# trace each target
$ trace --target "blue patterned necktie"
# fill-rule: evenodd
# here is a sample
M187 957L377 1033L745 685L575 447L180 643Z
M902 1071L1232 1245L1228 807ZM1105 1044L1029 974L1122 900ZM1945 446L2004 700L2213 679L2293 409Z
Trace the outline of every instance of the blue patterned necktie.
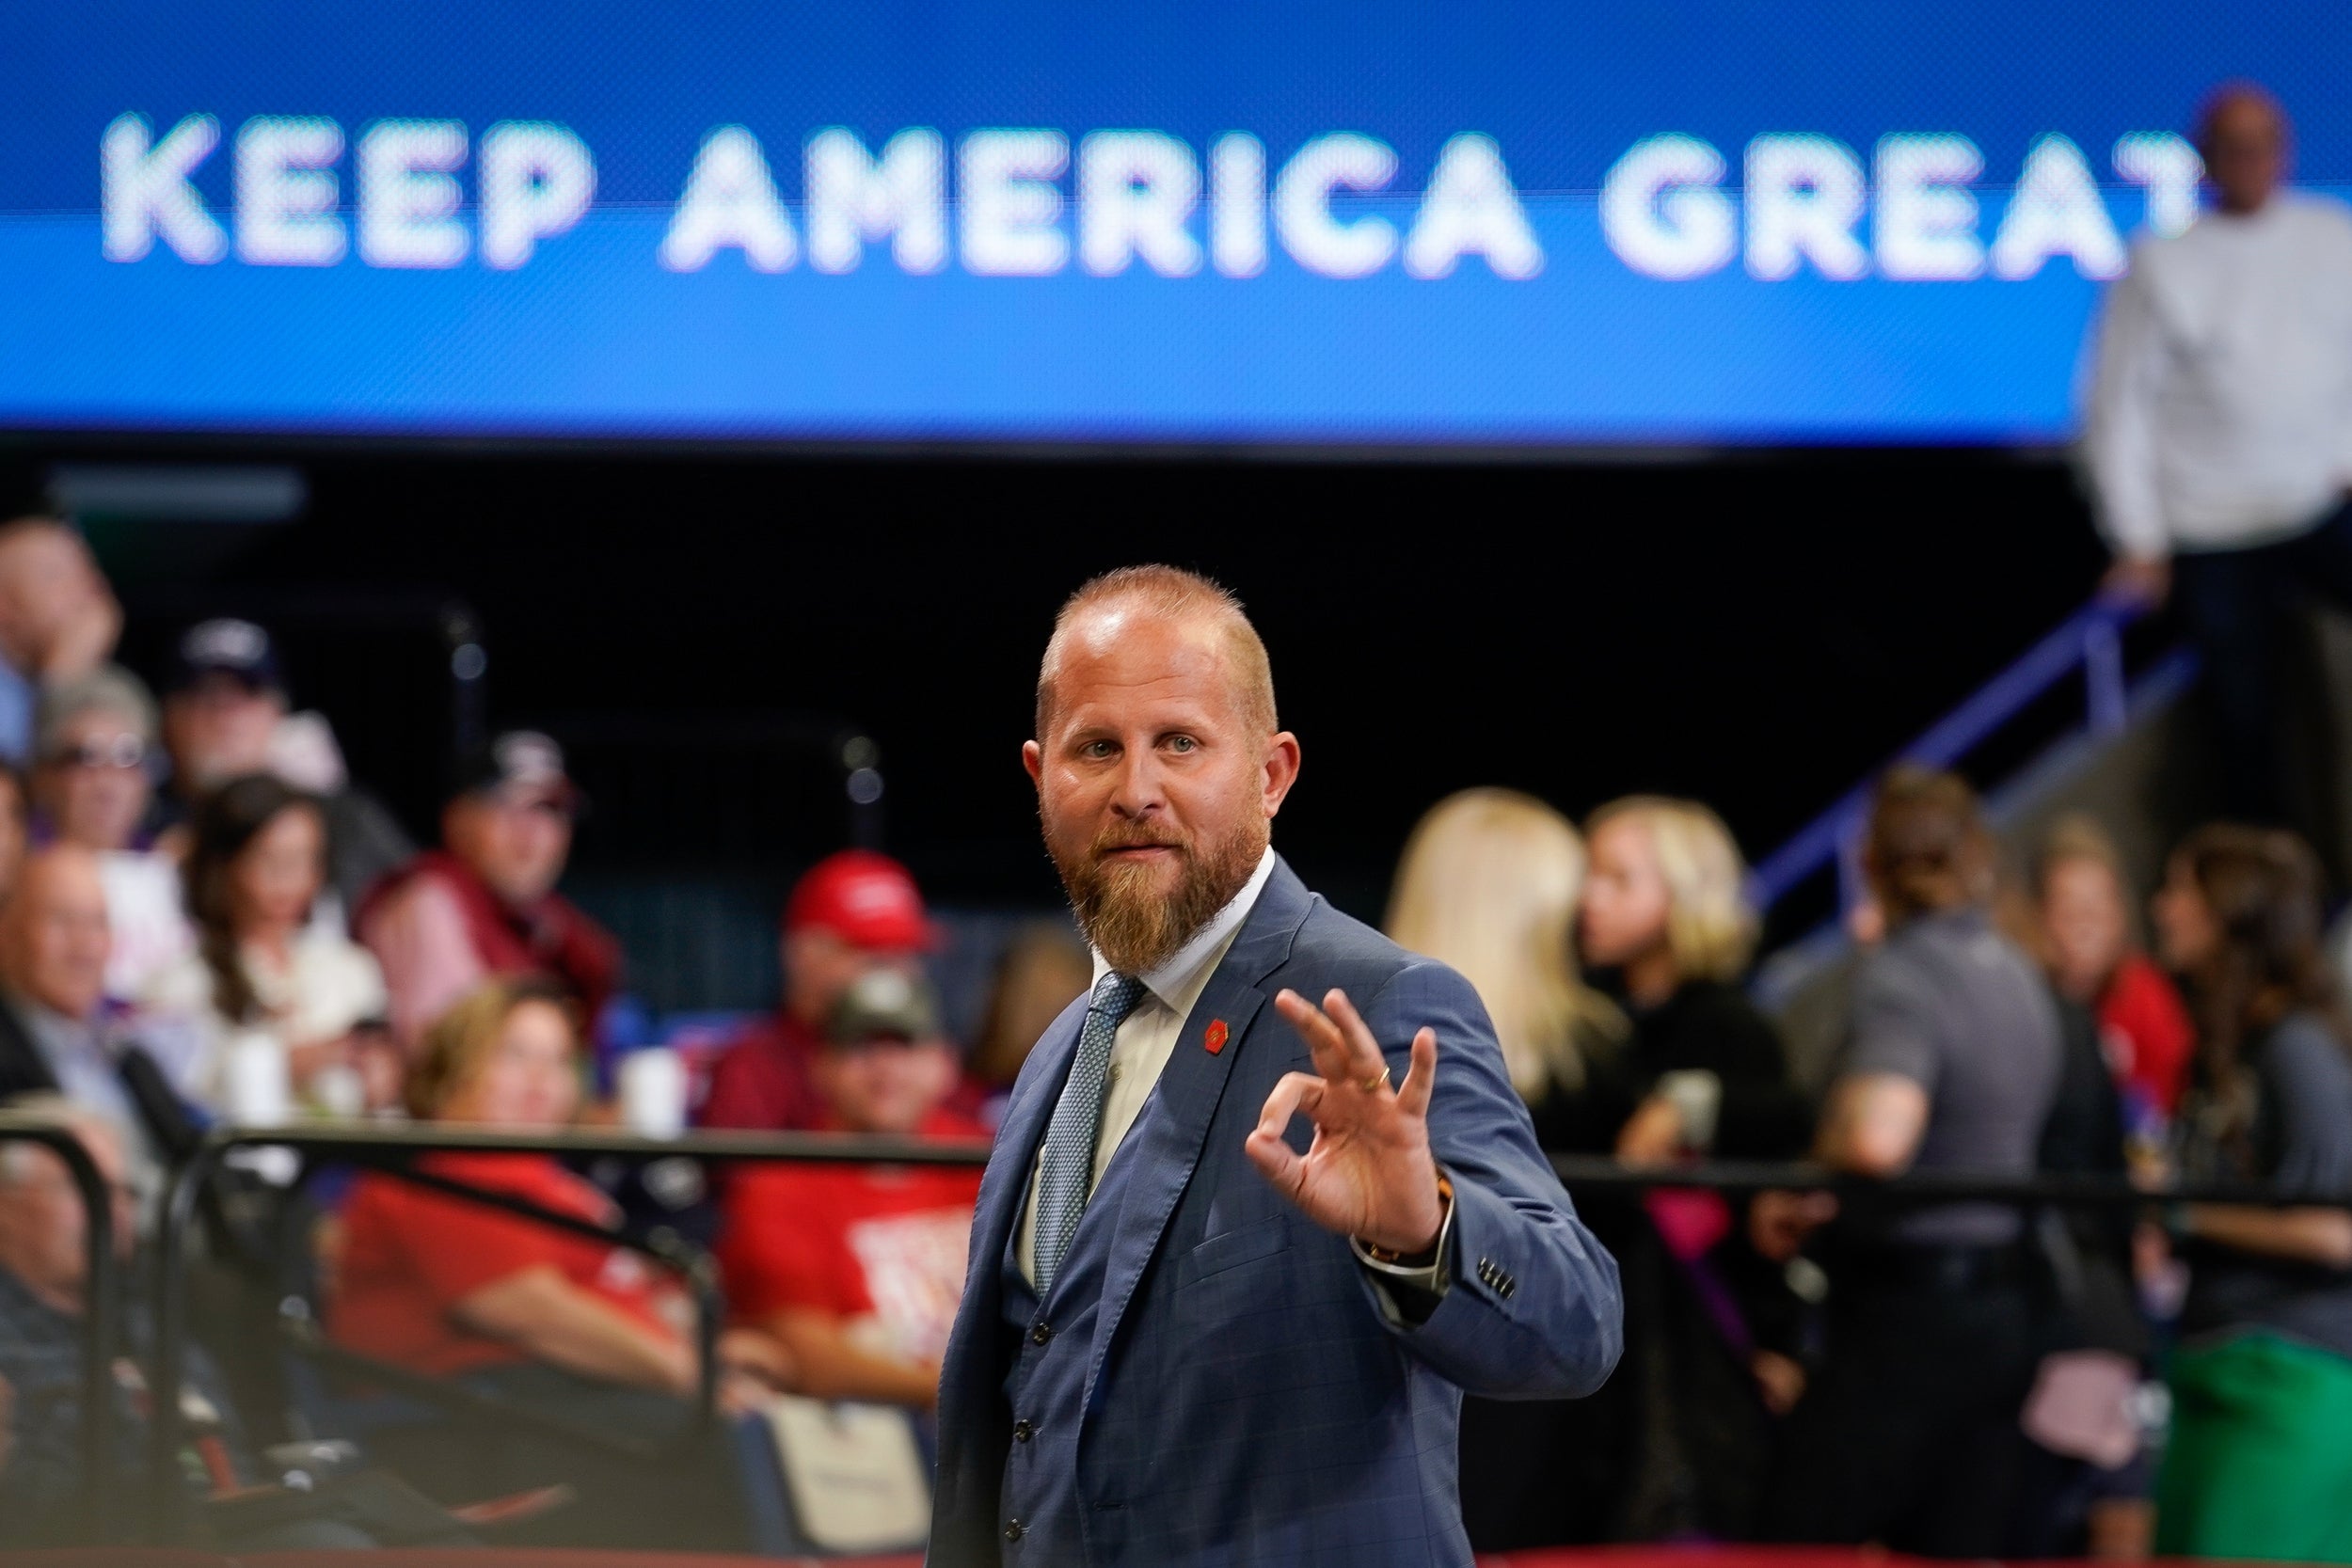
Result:
M1089 1195L1110 1058L1116 1031L1146 992L1142 980L1112 972L1104 974L1093 989L1071 1069L1043 1142L1035 1217L1033 1266L1036 1291L1043 1300L1070 1246Z

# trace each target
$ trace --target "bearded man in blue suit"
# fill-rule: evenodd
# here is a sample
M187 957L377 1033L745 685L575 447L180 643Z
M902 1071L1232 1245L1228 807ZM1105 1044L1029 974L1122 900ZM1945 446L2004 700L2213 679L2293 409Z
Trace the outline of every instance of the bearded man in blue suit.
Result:
M1029 1564L1469 1564L1455 1475L1460 1396L1557 1398L1587 1394L1608 1376L1622 1345L1618 1276L1539 1151L1482 1006L1465 979L1330 909L1271 851L1270 825L1299 771L1299 743L1278 726L1267 654L1236 600L1205 578L1166 567L1133 567L1094 578L1064 605L1043 658L1025 767L1037 786L1045 838L1095 955L1095 985L1042 1036L1017 1082L978 1199L964 1297L941 1375L939 1461L930 1560L934 1568Z

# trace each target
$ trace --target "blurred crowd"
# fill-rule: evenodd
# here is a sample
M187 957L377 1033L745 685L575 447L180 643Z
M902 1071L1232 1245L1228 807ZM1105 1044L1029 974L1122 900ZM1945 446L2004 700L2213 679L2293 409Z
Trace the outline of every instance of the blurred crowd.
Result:
M1463 1507L1480 1548L1674 1539L1871 1544L1943 1557L2178 1554L2352 1561L2352 1212L2328 1200L2352 1195L2352 1034L2312 851L2283 829L2214 824L2183 840L2155 888L2136 888L2099 822L2073 817L2006 855L1958 775L1898 768L1879 782L1858 855L1867 884L1835 1054L1804 1073L1746 985L1759 931L1740 852L1718 815L1693 800L1635 796L1570 818L1529 795L1474 788L1435 806L1407 842L1386 916L1391 937L1456 967L1477 989L1544 1148L1642 1174L1701 1162L1817 1162L1836 1191L1607 1185L1576 1195L1625 1280L1627 1354L1598 1396L1569 1403L1470 1402L1461 1433ZM231 618L184 627L151 685L111 661L123 615L80 536L54 519L0 526L0 1107L78 1138L113 1191L122 1257L152 1238L158 1183L218 1122L270 1127L306 1117L546 1134L579 1126L884 1134L983 1148L1030 1045L1096 976L1069 920L1041 919L1007 943L974 1037L951 1040L931 976L942 931L907 869L880 853L844 849L805 871L780 911L781 992L772 1014L619 1053L611 1022L626 978L620 943L558 891L587 800L549 736L510 731L458 762L428 847L348 773L327 718L297 709L270 628ZM926 1422L962 1282L977 1166L598 1162L479 1148L303 1182L253 1160L207 1196L192 1279L200 1332L172 1403L187 1439L175 1478L199 1533L232 1547L539 1540L597 1544L841 1547L919 1539ZM2352 351L2310 323L2351 297L2352 228L2336 210L2278 202L2288 130L2266 95L2234 87L2210 105L2200 137L2220 201L2212 221L2144 249L2102 322L2088 451L2122 593L2183 596L2221 721L2233 812L2278 820L2275 612L2295 594L2346 596L2352 521L2339 460ZM0 1547L79 1538L87 1220L64 1163L34 1143L0 1142ZM153 1282L133 1270L112 1392L118 1482L143 1471L155 1401L138 1370L155 1341ZM1898 1196L1884 1178L2128 1180L2148 1200L2102 1206ZM2208 325L2248 338L2244 356L2189 354L2176 309L2237 291L2260 303ZM723 1320L697 1333L696 1271L678 1267L678 1239L713 1256ZM914 1503L867 1536L828 1513L843 1493ZM2287 391L2213 365L2286 365ZM2168 1202L2176 1186L2247 1201ZM726 1420L691 1419L707 1386ZM2265 429L2241 451L2213 433Z
M778 1006L728 1035L620 1055L596 1048L623 978L619 943L557 891L584 798L549 736L514 731L459 763L432 847L420 849L342 767L326 720L296 711L267 628L214 619L179 637L156 697L106 657L120 618L81 540L54 521L0 529L0 602L54 611L30 631L0 618L0 651L24 676L0 822L0 1100L79 1135L117 1188L125 1255L151 1227L156 1180L217 1121L269 1125L306 1116L548 1132L580 1125L882 1133L983 1145L1027 1048L1093 976L1071 925L1041 920L1008 942L975 1039L950 1041L929 974L942 931L907 869L880 853L844 849L806 871L781 910ZM1805 1078L1745 984L1759 929L1740 853L1717 815L1695 801L1636 796L1571 820L1531 796L1475 788L1433 808L1406 846L1386 920L1396 941L1457 967L1478 989L1545 1148L1652 1171L1695 1161L1812 1161L1851 1176L2089 1174L2312 1195L2352 1193L2352 1054L2312 854L2285 832L2216 825L2182 843L2146 910L2096 821L2062 819L2027 856L2004 858L1969 786L1954 774L1899 769L1881 781L1860 853L1869 891L1836 1056ZM2352 1408L2352 1213L2277 1204L2046 1210L1997 1202L1878 1203L1818 1192L1598 1189L1580 1201L1624 1271L1629 1353L1599 1397L1566 1404L1471 1402L1462 1433L1465 1512L1479 1546L1690 1538L1868 1543L1947 1556L2338 1551ZM784 1444L840 1441L855 1465L919 1464L978 1185L972 1166L606 1164L478 1150L310 1183L266 1243L209 1216L199 1341L183 1392L189 1498L215 1538L242 1544L473 1539L743 1545ZM19 1143L0 1157L0 1539L69 1539L78 1456L84 1218L57 1159ZM367 1467L273 1511L287 1440L359 1435ZM693 1238L717 1258L726 1316L705 1348L688 1288L630 1222ZM277 1299L302 1301L341 1371L294 1377L260 1330ZM145 1391L125 1383L116 1418L125 1469L145 1450ZM808 1409L897 1412L895 1440L807 1421ZM663 1462L581 1443L582 1431L655 1441ZM713 1433L689 1418L706 1375L730 1420ZM133 1275L131 1348L151 1344L151 1296Z
M924 965L940 938L909 873L885 856L844 850L801 879L781 922L786 985L775 1014L695 1049L599 1056L624 966L615 938L556 891L585 800L549 736L516 731L456 761L434 845L422 848L345 768L328 721L293 708L278 646L263 626L217 618L183 629L152 687L110 660L122 615L83 540L63 523L26 517L0 530L0 1107L72 1132L119 1192L116 1233L126 1256L152 1234L161 1182L215 1124L279 1125L304 1117L549 1132L583 1125L834 1131L979 1140L1029 1041L1089 980L1088 957L1066 921L1017 933L971 1059L948 1041ZM550 1508L555 1540L740 1544L748 1536L739 1455L696 1437L688 1417L706 1372L686 1283L643 1249L619 1244L634 1205L721 1250L729 1319L711 1349L723 1409L760 1412L785 1389L805 1400L927 1408L957 1301L977 1170L781 1165L731 1172L723 1186L579 1170L548 1157L478 1152L421 1161L428 1184L351 1172L300 1196L294 1230L258 1239L209 1204L196 1289L206 1333L183 1390L189 1492L213 1537L242 1547L524 1537ZM0 1545L75 1538L87 1226L64 1163L39 1146L11 1142L0 1159ZM405 1420L363 1384L292 1387L271 1347L267 1296L292 1282L340 1351L552 1424L559 1435L486 1429L467 1439L463 1402ZM278 1439L365 1427L370 1472L291 1507L252 1508L294 1462ZM114 1429L125 1478L140 1470L149 1401L125 1370ZM565 1440L564 1427L679 1443L667 1465ZM130 1349L151 1349L151 1292L132 1275ZM473 1202L452 1188L514 1200L530 1213Z
M2092 819L2063 817L2023 855L2003 855L1968 784L1952 773L1898 768L1879 783L1860 852L1868 888L1839 1044L1817 1083L1800 1083L1775 1026L1740 986L1756 934L1738 850L1718 817L1697 802L1642 797L1604 805L1578 830L1539 800L1498 789L1464 792L1431 812L1406 850L1389 916L1396 939L1455 964L1479 986L1546 1146L1647 1169L1693 1160L1811 1160L1851 1178L2103 1176L2156 1193L2179 1182L2256 1196L2257 1203L2061 1208L1781 1192L1594 1192L1579 1202L1625 1271L1628 1350L1616 1378L1594 1400L1555 1405L1470 1403L1462 1433L1465 1512L1481 1546L1661 1539L1869 1543L1946 1557L2173 1554L2343 1560L2345 1433L2352 1398L2352 1212L2259 1198L2352 1195L2352 1026L2328 957L2321 877L2311 850L2287 832L2216 824L2187 836L2141 919L2114 844Z

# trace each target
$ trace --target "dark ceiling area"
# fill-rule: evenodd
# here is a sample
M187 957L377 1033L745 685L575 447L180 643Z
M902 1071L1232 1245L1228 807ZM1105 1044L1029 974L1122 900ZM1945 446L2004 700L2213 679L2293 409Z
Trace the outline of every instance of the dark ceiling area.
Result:
M1421 463L675 453L634 449L279 448L207 443L206 459L293 464L309 483L301 515L276 526L93 522L91 533L134 611L134 662L179 620L216 606L309 604L296 698L328 711L356 761L423 828L447 734L444 657L422 617L438 602L470 606L488 651L489 716L498 722L628 719L672 777L658 804L599 812L581 842L583 860L725 857L729 823L787 821L761 852L816 851L844 830L829 798L730 763L710 734L776 723L871 736L880 746L888 840L950 902L1039 904L1054 897L1016 750L1026 735L1035 661L1058 600L1092 571L1153 559L1204 569L1241 594L1272 648L1283 721L1301 736L1307 765L1277 841L1340 902L1376 915L1391 863L1418 813L1454 788L1492 783L1530 789L1575 814L1632 789L1692 794L1718 804L1753 854L1768 848L2083 601L2102 561L2068 469L2057 460L1975 451L1731 455L1672 463ZM8 482L20 498L39 492L56 463L172 458L151 444L33 441L10 451Z

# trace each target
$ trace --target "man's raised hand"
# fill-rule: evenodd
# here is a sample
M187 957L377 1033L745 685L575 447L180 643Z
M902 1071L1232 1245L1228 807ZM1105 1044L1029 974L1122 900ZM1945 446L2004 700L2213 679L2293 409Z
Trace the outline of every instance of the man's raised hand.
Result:
M1403 1256L1422 1254L1436 1246L1445 1212L1425 1125L1438 1058L1435 1031L1423 1026L1412 1039L1409 1069L1403 1084L1391 1085L1390 1069L1376 1040L1343 990L1333 989L1319 1006L1288 989L1276 995L1275 1006L1308 1044L1315 1073L1289 1072L1274 1087L1247 1143L1248 1155L1264 1177L1321 1227ZM1283 1138L1292 1117L1305 1114L1316 1127L1311 1145L1302 1157Z

